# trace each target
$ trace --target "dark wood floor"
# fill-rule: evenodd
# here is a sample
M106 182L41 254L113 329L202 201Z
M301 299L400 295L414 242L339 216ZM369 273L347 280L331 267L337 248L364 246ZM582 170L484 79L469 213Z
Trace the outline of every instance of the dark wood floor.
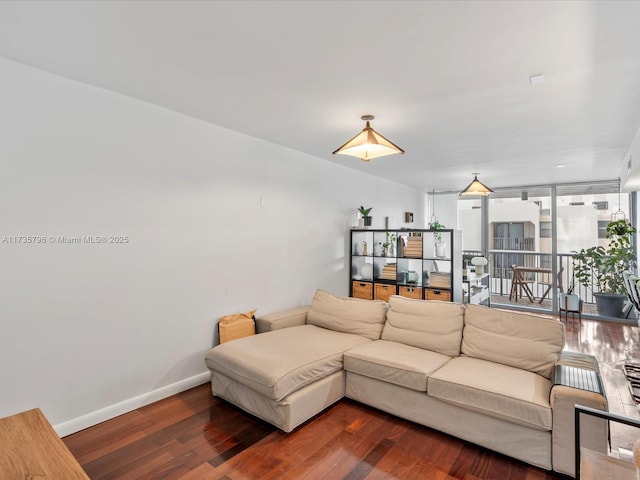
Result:
M66 443L92 479L221 479L225 480L286 479L349 479L461 479L468 480L491 479L562 479L566 478L522 463L424 427L385 414L352 401L344 400L290 434L285 434L271 426L244 413L211 395L210 386L206 384L64 438ZM581 327L569 325L567 331L567 349L592 353L600 359L612 411L638 417L638 410L627 388L621 366L625 361L640 358L639 328L604 322L584 321ZM613 434L614 447L628 448L635 433L617 429Z

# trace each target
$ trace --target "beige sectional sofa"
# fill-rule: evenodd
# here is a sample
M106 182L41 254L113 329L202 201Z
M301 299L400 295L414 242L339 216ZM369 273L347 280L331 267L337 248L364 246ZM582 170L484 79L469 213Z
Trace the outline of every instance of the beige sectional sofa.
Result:
M205 361L212 373L212 389L214 394L288 432L345 396L384 411L455 436L540 467L571 475L574 471L574 405L579 404L607 410L607 402L599 378L598 366L594 357L574 352L563 352L564 340L563 324L553 319L449 302L425 301L392 296L388 303L341 297L318 289L310 305L256 318L256 328L260 334L219 345L208 351ZM583 422L583 445L606 452L607 435L606 424L598 419ZM592 380L582 384L573 377ZM560 384L558 371L563 373Z

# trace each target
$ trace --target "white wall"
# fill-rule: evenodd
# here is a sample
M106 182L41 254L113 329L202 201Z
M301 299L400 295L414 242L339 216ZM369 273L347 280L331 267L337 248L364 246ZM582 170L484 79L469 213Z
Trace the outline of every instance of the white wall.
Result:
M460 209L458 212L458 217L457 228L462 231L463 246L463 250L482 251L482 243L481 226L482 218L480 209Z
M63 435L209 379L202 357L215 340L215 320L223 314L257 308L259 314L308 303L316 288L348 294L347 232L359 205L374 206L372 213L380 227L385 216L400 217L405 210L424 216L421 193L308 155L252 138L146 103L69 80L5 60L0 60L0 160L3 169L0 178L0 292L0 363L0 417L38 406ZM125 244L60 244L56 236L127 236ZM41 236L47 243L27 245L14 236Z
M458 195L454 194L436 193L435 195L431 193L425 193L423 198L425 215L424 228L428 228L432 215L435 215L438 221L448 229L457 229L457 205Z

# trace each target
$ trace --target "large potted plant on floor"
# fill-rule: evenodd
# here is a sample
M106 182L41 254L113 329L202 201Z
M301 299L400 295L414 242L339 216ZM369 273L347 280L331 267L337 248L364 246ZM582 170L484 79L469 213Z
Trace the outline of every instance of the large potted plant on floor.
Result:
M609 222L606 229L607 247L599 246L583 249L578 252L573 252L574 274L579 283L593 291L599 315L608 317L621 318L624 302L627 297L623 277L623 271L636 268L636 257L632 242L632 235L637 231L626 219Z

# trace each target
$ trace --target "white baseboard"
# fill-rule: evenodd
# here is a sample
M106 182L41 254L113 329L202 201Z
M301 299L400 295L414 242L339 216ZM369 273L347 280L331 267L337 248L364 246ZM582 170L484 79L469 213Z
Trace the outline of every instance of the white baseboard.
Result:
M205 383L210 381L210 372L208 371L189 378L159 388L101 409L70 420L60 424L54 425L54 429L60 437L66 436L136 409Z

